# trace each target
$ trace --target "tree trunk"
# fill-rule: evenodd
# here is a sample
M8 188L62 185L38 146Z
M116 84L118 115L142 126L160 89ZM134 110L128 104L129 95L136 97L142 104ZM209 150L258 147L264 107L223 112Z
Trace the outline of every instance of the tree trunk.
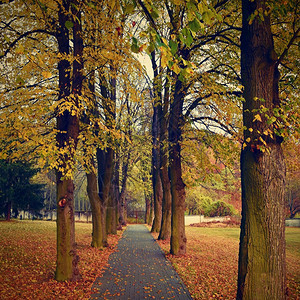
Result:
M78 139L79 129L79 120L78 115L73 115L70 111L66 110L60 113L58 107L57 122L57 128L58 132L56 138L60 156L58 160L59 164L58 170L63 170L63 172L57 171L56 178L57 176L57 262L55 278L59 281L74 280L80 278L77 266L79 259L76 252L75 235L74 208L74 185L72 180L67 178L68 170L71 171L75 163L74 158ZM68 60L63 59L58 63L59 77L59 100L72 102L72 106L78 108L78 97L81 93L83 76L82 71L83 67L82 58L83 44L81 36L81 29L80 12L75 11L73 6L72 12L74 16L73 36L74 42L74 55L77 59L73 63L73 82L72 89L73 97L70 97L71 83L70 70L71 72L71 66ZM71 3L67 0L59 10L59 28L57 34L59 53L64 56L69 54L69 32L64 23L69 20L68 14Z
M98 188L97 177L94 171L90 171L92 172L86 173L87 181L87 192L89 199L91 207L92 213L92 239L91 246L97 248L103 248L105 245L103 241L103 225L102 214L101 201L98 192ZM92 161L92 165L94 166L94 164Z
M111 189L108 202L106 218L106 230L107 234L117 234L117 209L115 184L115 180L114 177L111 185Z
M245 129L244 134L245 143L241 155L242 205L242 216L239 258L237 299L286 299L285 234L284 201L285 167L283 153L281 147L281 139L275 135L273 125L268 123L265 115L260 115L259 110L262 104L268 111L268 115L272 116L274 108L279 107L278 85L279 75L274 48L269 16L264 16L263 21L258 15L250 25L249 18L258 10L266 11L265 1L259 0L243 0L243 27L241 39L241 68L245 102L243 106L243 116ZM262 135L266 130L270 130L268 135Z
M161 227L162 213L162 185L159 170L156 169L152 171L155 173L151 176L155 177L153 178L154 184L153 182L154 194L154 211L153 209L154 214L154 218L151 230L151 232L159 232Z
M117 230L122 230L122 224L124 219L123 217L123 213L121 210L120 190L120 160L119 151L116 151L116 157L114 173L114 191L116 199L116 214ZM121 214L122 212L122 216L121 218Z
M149 216L148 225L152 225L153 224L154 216L154 201L153 196L151 196L150 209L150 214Z
M181 147L180 145L182 137L183 116L182 113L184 98L184 88L182 83L174 73L175 84L173 100L170 107L169 136L170 149L169 160L170 161L169 170L171 185L172 202L171 241L171 248L170 253L176 255L186 254L186 242L184 214L185 212L185 185L182 179L181 156Z
M162 189L162 185L159 166L160 166L159 161L159 155L157 131L157 117L156 113L154 113L153 122L153 138L152 161L152 177L153 187L154 209L154 218L151 230L151 232L159 232L161 227L162 213L162 196L163 198Z
M11 212L12 204L10 200L7 200L6 211L5 213L6 221L10 221L11 219Z
M152 220L150 221L151 204L151 197L144 192L145 200L145 206L146 210L145 215L145 223L148 225L152 225Z
M125 188L121 190L120 197L120 206L119 223L122 225L126 225L127 221L126 206L128 205L126 205Z
M110 147L106 150L97 149L98 174L99 196L101 200L102 211L103 229L103 241L106 246L107 244L107 230L106 232L107 208L109 199L113 172L113 151Z
M152 181L153 185L154 207L154 218L152 226L151 232L159 232L161 227L162 211L162 184L160 174L160 151L159 134L159 130L158 107L161 106L161 93L160 89L158 67L156 64L155 56L155 52L151 52L151 57L152 67L154 72L154 76L153 85L154 95L152 127Z
M160 174L162 182L163 193L162 204L162 220L161 227L158 239L166 240L170 238L171 234L171 209L172 205L171 188L169 176L168 171L168 138L167 133L168 129L168 125L167 118L168 120L169 98L169 84L168 79L165 84L165 88L163 108L160 104L158 107L158 114L160 131Z
M163 193L162 206L162 219L160 233L158 239L161 240L159 239L165 240L170 238L171 234L171 224L172 208L172 204L171 187L168 173L167 165L163 166L160 171L162 180Z
M59 281L71 280L75 280L79 279L79 272L77 266L79 258L76 252L75 235L74 209L73 205L74 185L72 180L59 180L57 183L57 197L58 201L57 216L57 262L55 278Z
M122 173L121 190L119 198L120 198L119 220L119 223L122 225L126 225L127 220L126 209L126 197L125 199L126 193L126 188L128 176L128 169L130 158L131 153L128 151L125 162L124 160L122 164Z
M113 145L110 145L112 152L108 151L108 155L107 159L112 159L111 164L111 181L109 193L107 212L106 224L107 234L117 234L117 212L115 183L114 171L115 165L115 152L113 149L112 151ZM105 103L105 114L107 127L112 130L115 130L116 118L116 78L117 74L116 70L113 66L113 61L110 67L110 74L111 76L109 82L110 86L109 101ZM113 139L110 135L110 142L113 144ZM110 153L113 157L109 158Z
M111 187L113 178L114 159L113 140L112 134L108 133L108 140L107 142L109 146L105 149L97 149L98 174L98 178L99 194L102 204L102 209L105 233L104 234L104 238L107 242L107 230L111 230L110 229L111 224L106 223L112 221L112 201L113 201L111 193L112 189ZM101 82L100 89L101 87L101 93L103 97L102 103L105 117L105 124L109 130L115 130L116 104L116 77L110 77L109 83L104 76L100 78ZM115 70L111 67L111 72L112 76L115 76Z

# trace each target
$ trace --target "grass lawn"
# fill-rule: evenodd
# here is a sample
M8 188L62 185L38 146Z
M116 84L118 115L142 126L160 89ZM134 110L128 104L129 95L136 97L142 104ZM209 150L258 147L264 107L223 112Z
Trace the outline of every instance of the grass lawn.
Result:
M89 299L91 287L94 281L103 271L107 263L109 255L114 251L114 247L117 243L121 235L109 236L108 240L110 247L103 250L104 251L90 247L91 239L92 225L85 223L76 223L76 238L78 253L80 257L79 268L81 273L82 279L75 282L58 282L54 280L55 265L56 259L56 223L47 221L25 221L0 222L0 299L10 300L25 299Z
M227 299L235 299L237 284L238 257L239 239L239 228L232 228L228 227L224 228L194 227L186 226L186 234L188 242L187 247L187 255L178 257L167 254L173 265L187 286L194 299ZM300 299L300 228L288 228L286 230L287 275L288 299ZM160 245L166 253L169 253L169 241L158 241Z

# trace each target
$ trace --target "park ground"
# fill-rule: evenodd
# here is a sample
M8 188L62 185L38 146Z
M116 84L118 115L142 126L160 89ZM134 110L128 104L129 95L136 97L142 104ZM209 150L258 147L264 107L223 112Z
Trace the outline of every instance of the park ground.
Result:
M178 257L168 254L169 248L169 241L157 241L165 252L167 257L172 263L174 267L186 285L194 299L235 299L237 286L239 235L240 231L238 226L230 227L220 227L223 223L218 223L208 227L186 227L187 242L187 255ZM290 228L286 228L287 279L288 295L287 299L300 299L300 228ZM159 234L152 234L155 238Z
M116 235L109 236L109 248L100 250L90 247L92 225L87 223L76 223L76 238L80 260L79 267L83 278L76 282L66 282L58 283L54 279L56 252L56 223L47 221L18 221L6 222L2 221L0 225L0 299L89 299L92 284L103 272L107 264L109 255L114 251L117 244L122 235L121 231ZM169 241L158 241L160 245L187 286L194 299L235 299L239 237L239 227L193 227L187 226L186 231L188 242L188 253L184 256L175 257L168 254ZM300 293L300 228L287 228L286 232L287 252L287 271L288 299L299 299Z

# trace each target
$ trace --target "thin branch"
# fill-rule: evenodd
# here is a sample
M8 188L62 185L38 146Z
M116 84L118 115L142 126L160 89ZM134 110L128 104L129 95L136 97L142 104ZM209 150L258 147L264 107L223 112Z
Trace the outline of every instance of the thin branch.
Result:
M190 120L193 121L202 121L206 120L211 121L219 125L220 126L212 125L207 125L208 127L211 126L216 127L224 131L225 132L229 133L230 135L235 136L236 133L227 126L222 123L222 122L215 118L208 116L203 116L201 117L195 117ZM231 127L233 128L232 125Z
M234 95L238 97L242 96L242 93L238 91L230 91L232 92L225 91L227 92L211 93L207 94L202 97L200 97L194 100L190 106L188 108L185 114L185 117L189 117L189 116L194 109L199 105L203 103L200 103L205 99L209 98L210 97L214 94L223 95Z
M146 7L142 1L143 0L138 0L137 2L139 3L146 16L146 17L148 20L152 25L156 32L158 33L158 29L154 20L149 11Z
M216 9L220 7L221 6L222 6L230 1L231 0L223 0L221 1L219 3L219 1L215 4L214 9Z
M300 26L294 33L293 37L291 39L285 48L285 49L276 62L277 67L282 62L283 58L287 55L288 51L293 44L294 41L298 38L299 38Z
M28 31L22 34L18 37L11 43L10 44L8 48L4 53L5 54L0 55L0 59L6 56L15 45L22 39L26 37L35 33L43 33L48 34L54 36L55 36L55 34L51 32L49 32L43 29L35 29L37 30Z

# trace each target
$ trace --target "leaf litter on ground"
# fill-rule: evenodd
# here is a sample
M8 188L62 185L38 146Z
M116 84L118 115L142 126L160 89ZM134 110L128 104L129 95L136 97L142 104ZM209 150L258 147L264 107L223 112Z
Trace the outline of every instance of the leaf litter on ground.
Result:
M239 235L239 228L236 226L225 226L209 224L209 226L186 226L187 246L187 255L175 256L169 254L170 246L170 240L156 240L189 290L193 299L198 300L219 299L230 300L236 298L238 267ZM300 299L300 228L286 228L287 252L287 279L288 295L287 300ZM158 233L152 233L154 238L158 239Z
M109 235L108 238L109 247L102 250L91 247L91 239L92 225L89 223L76 223L76 241L78 254L80 258L79 267L81 278L79 281L71 282L58 282L54 279L56 256L56 223L49 221L24 221L0 222L0 299L88 299L91 292L91 287L96 278L102 275L107 264L109 255L114 251L119 239L121 238L121 231L116 235Z

